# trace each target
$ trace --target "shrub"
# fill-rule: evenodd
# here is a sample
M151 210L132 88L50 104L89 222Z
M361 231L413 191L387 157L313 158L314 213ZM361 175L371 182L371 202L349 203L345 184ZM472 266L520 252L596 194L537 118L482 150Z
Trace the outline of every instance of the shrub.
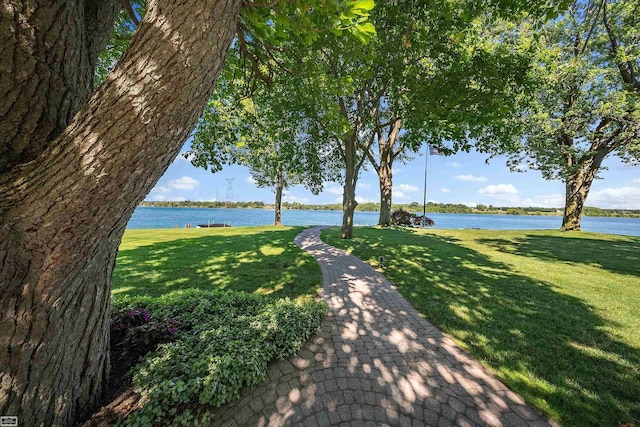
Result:
M174 341L160 345L157 351L149 354L134 368L133 385L135 390L143 395L143 408L131 414L125 421L126 425L176 424L193 425L207 423L205 408L218 406L238 398L241 386L254 384L265 379L267 363L274 358L283 358L294 353L319 327L327 306L314 302L301 304L285 299L275 301L247 293L224 291L191 291L176 295L166 295L159 298L133 297L114 302L114 307L121 310L131 307L141 307L162 318L175 319L180 326Z
M409 226L413 225L413 218L416 215L401 209L399 209L391 213L391 220L392 224L400 226Z
M178 324L177 320L164 319L160 320L153 318L146 309L124 309L111 314L110 327L110 352L112 364L131 366L143 356L152 351L161 343L170 341L174 336Z
M418 227L422 226L423 218L425 226L431 226L435 225L435 222L429 218L425 216L419 215L402 210L404 209L399 209L391 213L391 220L392 224L405 227L409 226Z

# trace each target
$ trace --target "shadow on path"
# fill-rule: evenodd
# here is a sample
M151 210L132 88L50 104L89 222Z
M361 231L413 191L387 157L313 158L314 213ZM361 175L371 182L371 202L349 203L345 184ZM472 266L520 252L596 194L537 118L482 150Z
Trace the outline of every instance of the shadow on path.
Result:
M367 231L367 240L357 239L347 244L364 259L374 259L377 254L385 254L385 270L388 276L419 311L444 330L466 343L474 356L495 367L512 388L530 401L554 414L565 426L614 426L621 422L637 423L640 418L640 351L609 332L621 326L598 315L595 309L581 299L564 293L551 283L534 280L513 270L512 266L494 260L477 251L464 246L455 238L397 230L402 235L396 242L388 230L371 230ZM594 264L622 275L631 274L638 264L617 262L611 250L611 244L628 249L633 248L637 238L619 239L600 249L595 240L583 237L567 237L569 241L553 236L546 238L533 234L524 239L479 239L475 241L499 248L503 252L553 261L560 260L583 264ZM584 258L570 252L574 245L590 245L576 252L587 252ZM638 252L622 251L618 258L638 258ZM627 301L633 311L640 301Z
M306 425L385 425L430 426L443 425L544 426L550 425L518 397L462 351L447 337L420 316L382 275L360 260L319 241L320 227L303 231L296 239L296 243L318 261L323 273L323 298L329 306L329 313L320 331L296 356L270 364L267 381L258 387L244 389L240 400L216 409L213 413L214 425Z

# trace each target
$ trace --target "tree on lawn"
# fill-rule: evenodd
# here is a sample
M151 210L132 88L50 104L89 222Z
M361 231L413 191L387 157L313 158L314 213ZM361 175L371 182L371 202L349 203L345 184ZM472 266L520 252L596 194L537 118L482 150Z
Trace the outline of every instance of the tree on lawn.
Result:
M197 167L209 168L213 172L220 171L224 164L241 164L249 167L252 177L259 187L271 187L275 189L275 214L274 225L281 225L282 193L292 185L302 184L314 194L319 194L330 162L323 150L302 134L298 125L301 119L293 109L282 108L284 104L279 101L288 95L281 92L282 85L267 86L260 82L253 82L253 89L247 93L247 82L232 78L237 71L237 52L231 51L225 74L221 79L198 124L192 145L185 155Z
M378 174L381 198L379 225L390 224L392 196L392 173L394 161L408 157L425 142L438 146L444 154L469 148L473 139L484 127L511 117L515 108L515 94L524 89L528 58L525 54L526 46L518 45L518 39L498 36L509 23L503 22L502 17L519 19L521 5L484 2L481 6L463 0L436 4L390 1L378 4L371 15L379 30L377 36L364 47L349 37L333 38L329 33L317 41L323 47L302 58L305 77L289 89L309 121L308 133L319 140L332 141L336 152L343 164L343 218L341 238L352 237L353 213L357 205L355 191L359 172L369 161ZM547 9L536 9L540 4L532 7L532 15L544 16Z
M363 20L349 19L358 2L310 1L288 1L269 8L238 0L149 0L142 21L122 58L96 91L93 83L98 57L107 44L122 3L114 0L56 1L35 4L18 1L4 1L0 26L0 96L5 100L0 106L0 356L0 414L17 416L26 425L73 425L76 419L90 413L99 401L109 373L108 352L110 284L118 246L130 215L177 155L206 104L237 30L261 31L267 38L316 37L316 30L346 28L366 34Z
M369 95L371 105L369 122L374 136L373 150L360 145L378 175L381 201L379 225L389 225L391 220L393 163L397 160L405 160L425 142L441 147L446 154L468 146L469 133L480 126L508 116L513 109L513 93L522 90L521 70L528 65L518 46L506 38L488 43L486 36L503 28L497 25L505 14L515 20L519 15L510 10L509 14L498 5L488 2L474 9L465 0L435 5L417 5L410 2L386 2L376 8L372 16L379 30L379 34L366 49L371 62L367 64L369 71L360 83ZM451 147L443 147L446 141L452 141L455 145Z
M508 144L497 148L490 139L483 142L484 148L495 154L510 154L509 165L514 171L526 168L538 169L546 179L562 179L566 185L565 205L562 230L580 230L581 214L592 184L602 167L603 160L610 155L615 155L627 162L637 164L640 158L640 47L638 1L603 1L593 2L575 2L564 15L536 31L524 28L520 36L536 46L536 66L532 71L538 87L531 98L522 99L520 116L517 124L525 131L523 139L512 141L514 148L510 153Z

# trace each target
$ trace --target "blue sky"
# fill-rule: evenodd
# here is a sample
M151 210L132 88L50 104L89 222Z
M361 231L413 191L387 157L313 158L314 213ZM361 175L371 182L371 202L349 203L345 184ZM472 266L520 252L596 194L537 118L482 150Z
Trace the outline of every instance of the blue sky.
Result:
M448 156L430 156L428 172L427 196L429 201L441 203L458 203L474 206L478 204L506 206L564 207L564 186L560 181L545 181L537 170L520 173L509 172L504 158L494 158L486 165L486 155L474 152ZM220 172L213 174L206 170L192 166L181 154L168 169L146 199L150 201L177 201L181 200L202 201L226 200L228 188L227 179L232 179L233 201L261 201L273 204L274 196L272 189L256 187L247 168L239 166L227 167ZM608 170L601 172L602 179L594 182L586 204L603 208L640 209L640 167L627 165L614 158L604 160ZM424 175L424 148L421 153L405 164L398 163L394 165L394 203L422 202ZM339 183L327 182L321 194L315 196L301 186L292 187L283 197L284 201L319 204L338 203L342 201L342 188ZM379 202L378 180L374 170L370 167L362 172L358 182L357 199L361 202ZM187 141L183 153L190 145Z

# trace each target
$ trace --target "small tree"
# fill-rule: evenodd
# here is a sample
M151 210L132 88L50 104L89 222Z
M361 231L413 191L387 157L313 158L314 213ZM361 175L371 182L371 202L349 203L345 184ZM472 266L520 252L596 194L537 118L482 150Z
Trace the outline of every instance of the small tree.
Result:
M244 80L222 78L219 83L198 125L191 148L184 154L195 166L210 169L213 173L221 170L224 164L240 164L249 167L253 178L259 187L273 187L275 194L275 212L274 225L281 225L281 212L283 191L293 185L302 184L314 194L318 194L322 189L323 179L330 164L324 158L323 151L301 132L299 123L302 119L292 110L283 108L286 104L282 101L285 96L280 90L282 86L276 85L267 86L259 82L254 82L251 92L247 92Z

